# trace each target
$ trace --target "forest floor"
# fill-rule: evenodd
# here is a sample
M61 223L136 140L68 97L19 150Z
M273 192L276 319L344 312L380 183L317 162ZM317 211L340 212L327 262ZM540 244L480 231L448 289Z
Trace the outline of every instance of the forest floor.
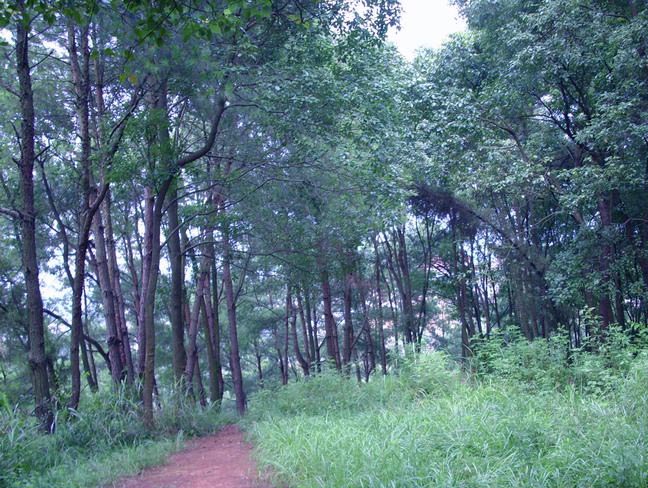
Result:
M114 487L122 488L271 488L270 484L259 477L257 468L251 456L252 446L244 440L241 430L236 425L229 425L216 434L190 441L185 449L170 456L165 465L144 470L139 475L127 478L115 483Z

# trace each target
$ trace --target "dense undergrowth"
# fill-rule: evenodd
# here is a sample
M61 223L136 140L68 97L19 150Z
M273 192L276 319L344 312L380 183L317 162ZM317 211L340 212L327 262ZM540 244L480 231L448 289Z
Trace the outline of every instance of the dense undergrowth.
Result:
M213 432L233 418L213 408L202 408L176 395L162 398L155 429L149 429L142 423L139 403L121 392L117 394L106 392L84 395L79 411L64 411L58 415L55 434L46 435L39 432L34 418L16 409L4 408L0 413L0 487L33 488L57 487L66 488L108 486L119 477L137 472L144 467L161 463L168 454L181 448L184 438Z
M253 398L247 424L257 446L260 464L269 469L279 484L294 488L383 487L647 487L648 479L648 355L638 339L615 331L601 348L570 351L562 337L528 343L513 333L476 345L476 354L468 374L457 368L455 363L439 352L407 357L398 371L384 378L377 376L366 385L330 373L282 388L260 392Z
M474 360L463 370L444 353L413 354L401 359L387 377L375 375L368 384L330 372L282 387L267 388L254 395L244 424L254 439L261 468L269 468L278 486L342 488L379 487L648 487L648 341L639 333L612 332L602 346L586 345L582 350L570 350L564 337L528 342L513 330L476 344ZM31 416L0 405L0 487L79 487L108 486L117 478L162 461L168 453L181 448L184 437L210 433L234 418L213 409L203 409L177 396L162 398L155 431L148 430L141 420L139 404L123 393L86 395L79 411L59 414L55 435L40 435Z

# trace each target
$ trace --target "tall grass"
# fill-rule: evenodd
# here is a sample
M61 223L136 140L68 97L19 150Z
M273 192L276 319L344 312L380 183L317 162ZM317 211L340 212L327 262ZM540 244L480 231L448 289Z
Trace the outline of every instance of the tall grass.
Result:
M254 396L247 426L258 446L257 455L263 467L268 467L278 483L296 488L379 487L648 487L648 356L635 352L625 364L606 367L604 354L581 353L568 359L560 356L552 343L523 344L515 341L511 350L501 346L489 351L490 358L478 357L471 376L460 373L444 356L436 353L407 359L398 374L385 378L375 377L370 383L361 385L333 374ZM522 361L532 371L514 372L503 365Z
M115 393L107 392L84 396L79 410L58 413L56 433L49 435L40 434L33 418L15 410L6 409L0 413L0 487L90 487L108 483L120 476L136 472L143 467L162 462L169 453L180 448L185 437L205 434L216 430L225 423L233 421L231 415L221 413L215 408L201 408L180 395L169 394L160 398L161 408L156 419L156 430L150 430L142 423L139 403L123 391Z

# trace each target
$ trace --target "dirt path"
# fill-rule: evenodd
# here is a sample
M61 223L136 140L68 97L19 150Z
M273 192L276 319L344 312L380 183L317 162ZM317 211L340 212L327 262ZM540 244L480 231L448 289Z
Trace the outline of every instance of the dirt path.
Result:
M214 435L189 442L184 450L170 456L166 465L145 470L138 475L124 480L116 485L119 488L268 488L272 487L258 478L256 466L251 458L252 446L244 441L242 433L237 426L230 425Z

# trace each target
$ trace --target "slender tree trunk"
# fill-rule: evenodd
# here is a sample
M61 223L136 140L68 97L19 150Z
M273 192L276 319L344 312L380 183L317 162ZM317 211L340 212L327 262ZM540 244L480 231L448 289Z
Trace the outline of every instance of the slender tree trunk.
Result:
M256 339L253 344L257 370L258 384L259 388L264 388L264 378L262 366L262 356Z
M317 373L321 372L321 359L317 326L317 322L311 303L311 288L304 288L304 297L305 315L309 336L309 342L311 345L311 356L315 361Z
M406 341L410 343L414 342L414 312L412 300L413 298L408 256L404 226L396 228L396 233L398 241L398 250L396 254L398 265L400 269L402 278L402 285L401 298L403 306L403 311L405 320L404 327Z
M461 242L457 243L457 239L454 216L451 216L450 223L453 237L452 254L452 270L451 272L455 282L455 290L457 298L457 307L461 324L461 352L462 360L466 360L472 353L470 345L471 329L468 320L467 314L466 292L464 256Z
M112 286L116 321L116 325L119 332L122 358L122 364L126 371L126 378L127 384L132 385L134 382L134 367L130 343L130 338L126 318L124 297L121 286L119 266L117 258L117 254L112 222L111 209L111 196L109 190L104 201L105 233L106 246L109 269L109 276Z
M309 372L312 365L313 357L313 350L314 346L311 342L312 336L309 332L309 325L307 325L303 305L303 300L301 296L301 292L297 288L297 309L299 316L301 325L302 339L304 346L304 359L308 365ZM308 374L305 370L305 374L308 375Z
M131 386L134 382L134 368L125 311L125 305L120 280L120 273L117 258L117 253L112 221L112 197L109 189L99 210L99 217L103 212L105 243L109 274L109 281L114 301L115 323L120 344L121 362L126 371L126 382ZM106 110L104 96L104 62L101 51L97 48L97 55L94 59L95 88L94 92L95 108L93 120L96 144L99 150L107 154L107 158L101 161L101 185L107 185L105 173L107 166L116 150L116 145L112 148L107 148L102 125L106 119ZM93 41L96 49L100 42L97 28L92 28Z
M601 289L599 293L599 311L601 318L601 331L603 335L613 321L612 304L610 298L610 287L612 280L610 267L613 256L613 246L609 241L611 237L608 235L612 225L611 204L608 198L601 197L598 201L598 208L602 226L602 244L599 259L599 271L601 275Z
M224 381L222 371L221 342L221 337L222 335L220 321L220 300L221 296L218 285L219 284L215 256L215 246L212 244L211 276L212 278L212 291L213 309L211 315L213 318L213 337L215 354L215 358L217 361L216 370L217 379L219 387L219 396L218 400L221 401L224 393Z
M396 301L395 292L392 291L394 287L390 285L388 276L390 273L385 274L384 272L380 274L382 274L387 291L387 295L388 301L392 324L392 328L394 337L394 348L397 356L399 353L399 345L398 324L398 320L395 303Z
M68 48L75 98L79 136L81 142L80 163L82 200L78 239L75 258L75 270L73 279L71 335L70 342L71 394L68 404L69 408L76 409L79 403L81 384L79 349L83 334L82 302L85 273L86 255L89 244L89 235L93 218L105 196L108 187L104 187L91 206L91 189L90 185L91 173L90 163L91 145L89 122L89 107L90 85L89 71L90 53L88 41L88 27L83 28L81 34L81 44L80 48L82 57L80 62L77 46L75 27L70 23L68 27Z
M111 364L111 375L115 384L119 384L124 378L123 355L122 357L123 350L121 342L121 335L116 322L117 317L117 313L115 309L115 299L108 264L104 234L103 220L100 212L97 212L94 219L94 232L96 253L96 263L98 279L102 294L105 324L106 323L107 342Z
M33 172L36 157L35 148L35 120L34 105L29 58L29 31L28 24L24 23L20 17L28 18L24 0L17 0L16 5L20 15L16 25L16 65L19 82L21 113L20 140L20 186L22 201L21 220L22 253L27 302L27 308L29 328L29 364L31 371L33 392L35 403L35 413L40 422L41 430L51 432L54 421L47 370L45 347L45 334L42 297L40 292L36 237Z
M176 382L181 380L187 361L187 357L184 345L184 328L182 306L184 295L184 278L183 261L179 234L178 197L175 183L169 193L168 216L169 228L168 245L171 274L170 309L170 318L172 334L173 368Z
M237 325L236 302L231 270L231 263L232 255L229 231L229 223L223 225L222 239L223 237L223 277L225 292L229 325L230 353L230 362L234 391L236 399L236 408L239 415L244 415L246 408L246 397L244 389L240 357Z
M156 342L155 331L155 302L160 262L160 235L163 206L167 189L171 182L168 180L163 188L159 191L153 210L151 224L151 252L149 276L143 299L144 318L143 322L144 334L144 363L142 396L143 400L144 421L149 427L153 427L153 394L155 386L155 346Z
M412 301L412 292L404 228L401 225L391 232L391 243L389 236L385 234L384 239L384 244L387 251L386 260L389 273L396 285L400 296L400 305L403 328L404 343L412 343L414 339L413 335L414 321L414 311Z
M92 392L98 392L98 385L96 375L96 371L91 363L91 349L89 356L88 349L88 344L85 338L85 332L83 337L80 342L81 357L85 376L89 387ZM84 326L85 329L85 323Z
M327 351L329 358L334 361L334 364L337 370L341 370L342 364L340 355L337 328L333 315L332 308L332 299L328 271L320 260L320 274L322 286L322 294L324 310L324 317Z
M193 369L194 373L193 378L193 383L195 384L195 388L198 392L198 396L201 407L206 407L207 403L206 398L206 393L202 379L202 375L200 367L198 353L197 349L194 353L194 360L195 366Z
M291 313L292 303L287 308L286 313L287 311L286 319L284 323L283 340L284 338L283 347L283 355L285 368L284 369L285 377L283 381L283 385L288 384L289 378L289 369L291 366L289 358L289 350L290 328Z
M145 324L147 291L149 286L148 283L150 279L151 275L153 252L154 227L153 214L155 199L154 193L150 187L145 187L145 193L144 216L144 247L143 251L140 275L140 291L138 299L139 303L138 312L138 329L137 333L138 343L138 376L143 380L145 366L146 342Z
M374 340L371 330L371 323L369 317L369 312L367 302L367 288L364 283L361 276L358 273L356 284L357 289L359 290L363 321L363 326L362 331L364 332L366 343L366 350L365 379L368 381L370 374L374 371L376 366Z
M381 277L380 254L379 254L377 241L374 237L373 242L375 257L375 266L376 288L378 315L378 327L380 346L380 355L382 374L387 375L387 358L385 341L384 330L383 303L382 302Z
M207 348L207 359L208 363L210 399L211 403L216 404L220 404L222 397L222 392L220 388L218 371L220 370L220 363L219 344L217 347L213 310L211 302L210 283L209 278L205 281L205 288L203 294L202 312L203 320L203 326L205 333L205 337Z
M352 350L354 342L354 334L352 318L352 302L353 276L352 272L348 272L345 277L343 300L343 309L344 323L342 363L348 375L350 372L350 364L352 356Z
M186 366L184 372L185 382L188 396L193 398L194 394L192 379L194 376L194 370L196 366L197 356L197 337L200 320L200 313L204 291L205 280L208 279L203 264L197 279L195 300L193 304L190 317L187 346L187 357Z
M287 287L286 302L286 306L290 322L290 332L293 343L293 350L298 363L302 370L305 376L309 376L310 372L310 362L303 355L300 348L297 331L297 311L293 305L292 296L290 292L290 286ZM307 351L307 342L304 342L305 348ZM302 315L302 325L304 319ZM305 332L305 326L303 331ZM305 339L305 333L304 334Z

